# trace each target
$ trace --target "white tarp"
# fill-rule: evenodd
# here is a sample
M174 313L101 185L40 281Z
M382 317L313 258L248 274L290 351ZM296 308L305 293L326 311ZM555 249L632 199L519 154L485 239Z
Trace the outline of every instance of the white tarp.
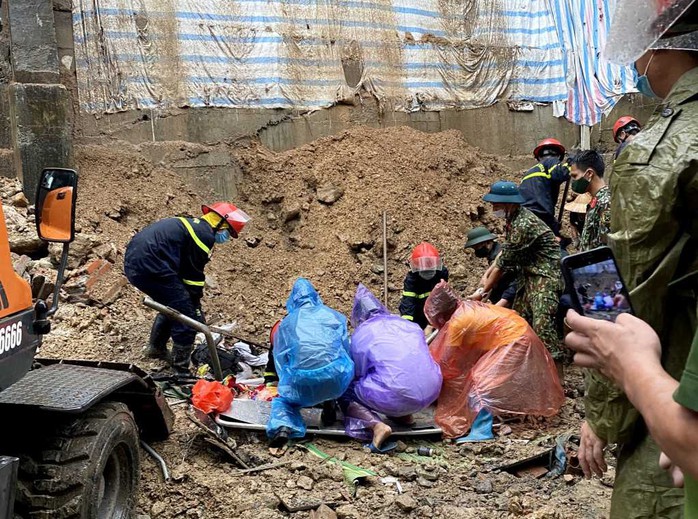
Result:
M136 108L198 107L205 106L312 110L351 100L361 88L376 96L384 110L404 111L478 108L506 99L558 103L558 114L568 96L567 65L554 12L547 0L289 0L73 0L73 15L80 108L88 112L112 112Z

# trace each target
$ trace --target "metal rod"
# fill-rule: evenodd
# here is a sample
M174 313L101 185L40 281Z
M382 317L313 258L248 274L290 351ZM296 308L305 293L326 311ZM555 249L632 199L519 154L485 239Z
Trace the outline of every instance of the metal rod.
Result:
M58 308L60 290L64 281L65 273L67 267L69 250L69 243L64 243L62 251L60 264L54 289L51 307L48 312L47 316L51 316L55 314Z
M144 450L153 458L158 462L161 468L165 482L167 482L170 480L170 476L168 468L164 459L150 446L141 439L140 443Z
M271 349L270 345L264 344L259 343L237 335L229 331L217 326L213 325L208 327L211 331L211 332L219 334L224 337L235 339L238 341L244 342L248 344L264 350L269 350Z
M384 278L384 304L387 309L388 306L388 275L387 252L387 212L383 210L383 256Z
M144 305L157 311L172 319L174 319L204 334L213 366L214 375L216 379L220 381L223 379L222 370L218 353L210 328L206 325L175 310L167 306L161 304L146 296L143 301Z

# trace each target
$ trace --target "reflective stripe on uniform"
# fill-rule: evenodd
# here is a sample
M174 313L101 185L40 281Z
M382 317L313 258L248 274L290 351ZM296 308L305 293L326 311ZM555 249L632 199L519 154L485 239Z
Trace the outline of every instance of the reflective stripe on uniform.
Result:
M201 248L209 257L211 254L211 249L204 244L196 234L194 230L191 225L187 219L182 217L177 218L182 222L192 238L198 247Z
M205 286L205 281L195 281L183 279L183 283L188 285L195 286L201 286L201 287Z
M413 316L407 315L402 315L401 317L404 319L411 321L415 320L414 319Z
M419 294L412 292L403 291L402 295L405 297L411 297L419 299L423 299L427 298L430 294L430 292Z
M523 178L522 182L528 179L536 177L543 177L549 179L552 177L549 171L545 170L544 166L540 163L536 166L538 170L537 172L530 173Z

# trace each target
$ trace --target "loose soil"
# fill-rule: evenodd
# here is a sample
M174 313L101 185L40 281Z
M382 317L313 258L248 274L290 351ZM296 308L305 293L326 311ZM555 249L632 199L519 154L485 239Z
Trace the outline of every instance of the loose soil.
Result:
M378 130L361 127L282 153L273 153L255 141L230 145L229 152L244 174L236 203L253 217L238 240L216 248L207 271L209 279L204 305L210 323L236 322L238 334L265 343L271 325L284 315L284 303L294 279L304 275L315 284L326 304L348 315L357 284L362 281L378 295L383 288L382 213L387 212L389 307L396 310L411 248L423 240L437 245L451 273L451 284L462 294L474 288L486 265L463 248L467 230L483 223L499 234L503 230L481 199L492 182L519 176L503 167L496 158L468 145L457 130L430 135L405 127ZM356 441L312 440L324 452L380 474L360 487L352 498L338 470L296 447L282 457L290 466L241 477L225 456L203 440L178 404L176 428L168 441L155 445L173 471L173 480L165 485L157 465L144 454L138 513L155 518L236 516L242 518L309 517L309 512L281 512L278 498L328 502L341 518L386 517L485 518L489 517L594 518L607 516L612 473L603 480L518 478L492 469L550 448L559 434L578 433L582 411L580 374L573 369L566 383L567 402L559 416L546 420L512 421L511 432L488 444L460 447L434 439L438 456L421 459L408 452L426 441L407 441L408 453L396 456L369 455ZM165 160L153 164L138 146L119 144L76 146L75 155L80 174L77 227L90 244L74 262L75 275L97 247L114 244L113 269L92 290L92 301L62 304L41 352L42 356L128 361L150 370L162 366L142 356L154 313L140 304L141 294L125 285L107 303L99 297L121 282L124 250L133 234L155 220L176 215L200 215L200 204L214 201L211 193L196 192ZM263 434L233 434L242 452L256 464L279 461L268 454ZM205 151L201 145L173 142L161 145L173 156L195 156ZM382 476L397 476L405 494L379 482Z

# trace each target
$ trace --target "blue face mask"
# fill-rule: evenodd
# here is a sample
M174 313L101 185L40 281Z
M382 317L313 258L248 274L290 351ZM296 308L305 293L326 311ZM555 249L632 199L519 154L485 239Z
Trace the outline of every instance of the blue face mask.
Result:
M231 236L229 231L227 230L224 230L216 232L215 237L215 242L219 244L225 243L226 242L230 240Z
M658 98L658 97L651 87L648 76L646 74L650 64L654 56L654 53L650 59L645 70L645 73L641 75L637 69L635 65L633 65L637 75L636 83L636 87L640 93L650 98Z

